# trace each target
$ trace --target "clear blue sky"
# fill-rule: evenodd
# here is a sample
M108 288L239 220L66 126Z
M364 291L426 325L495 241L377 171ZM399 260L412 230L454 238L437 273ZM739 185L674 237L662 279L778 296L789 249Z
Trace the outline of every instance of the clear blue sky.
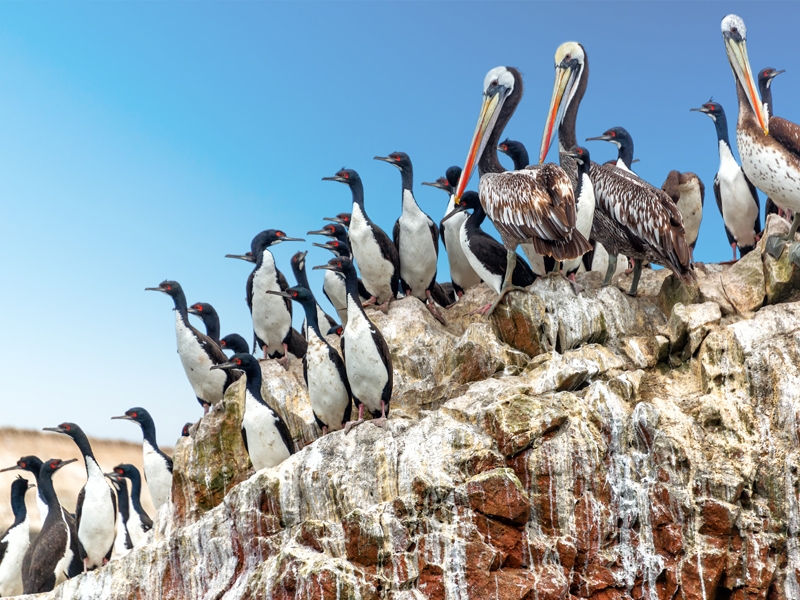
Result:
M172 445L185 421L196 421L201 414L176 354L171 303L167 296L142 291L168 277L181 282L190 302L211 301L221 314L223 334L238 332L250 340L252 330L244 298L249 265L223 256L248 250L251 238L262 229L277 228L299 237L323 224L320 218L350 209L350 194L344 185L320 181L344 165L362 173L369 215L389 232L400 211L400 173L371 157L405 150L414 162L417 201L438 221L448 200L442 192L418 184L441 176L449 165L462 164L477 117L484 74L497 65L517 66L525 74L526 94L506 133L538 151L553 83L553 54L560 43L573 39L585 45L591 66L590 84L578 118L578 138L596 136L615 124L628 128L635 141L638 174L659 186L670 169L696 172L706 182L706 209L695 259L703 261L727 260L731 256L711 188L718 163L713 124L705 115L688 112L713 96L726 108L732 126L737 116L733 78L725 56L719 25L722 16L733 11L745 18L753 70L769 66L788 71L773 82L776 114L799 121L800 70L794 46L800 6L792 3L416 3L345 3L85 2L81 3L0 3L0 232L2 292L0 302L6 337L1 353L3 392L1 425L40 428L72 419L96 436L139 438L135 426L107 419L139 404L156 417L160 443ZM286 244L276 250L277 260L291 280L288 257L311 244ZM616 155L613 145L591 141L592 158L601 162ZM308 264L323 264L331 255L313 247ZM442 253L439 279L447 280L446 258ZM320 297L320 278L316 272L310 281Z

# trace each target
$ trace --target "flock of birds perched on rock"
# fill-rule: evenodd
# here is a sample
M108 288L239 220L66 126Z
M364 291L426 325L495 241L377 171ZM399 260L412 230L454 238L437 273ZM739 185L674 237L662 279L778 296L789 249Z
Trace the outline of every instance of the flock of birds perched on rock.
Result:
M419 208L413 194L413 163L403 151L376 158L398 168L401 174L402 210L390 238L366 213L363 183L355 170L342 169L326 180L347 184L352 195L352 212L337 215L322 229L307 232L329 238L321 247L335 254L327 264L312 267L325 270L323 292L334 307L341 325L322 310L309 287L304 252L295 253L290 263L298 285L290 287L269 249L279 243L302 240L270 228L253 237L249 252L230 256L255 265L247 281L247 304L252 316L255 349L287 368L291 356L301 359L311 407L323 434L359 425L368 410L375 425L386 427L393 384L392 358L387 343L364 309L373 305L386 313L399 294L418 298L439 322L447 322L441 310L458 301L465 290L484 281L498 296L479 312L489 316L510 290L525 290L538 277L548 274L573 279L579 269L605 272L604 286L632 260L633 276L629 294L635 295L643 266L650 262L667 268L686 285L695 281L692 256L702 216L704 186L695 174L672 171L659 189L633 173L633 140L622 126L586 140L603 140L618 146L618 160L601 165L591 161L589 151L577 143L576 125L579 106L587 87L589 68L585 47L570 41L556 49L554 87L537 165L532 165L522 143L500 138L523 95L523 79L515 67L495 67L486 75L480 114L463 169L452 167L432 185L448 193L450 202L439 225ZM66 578L97 567L143 543L153 522L140 505L140 472L131 465L119 465L104 475L81 428L72 422L45 429L72 437L83 455L88 477L73 516L62 508L53 488L52 476L70 461L23 456L12 468L32 473L38 486L39 509L45 525L31 545L24 498L31 485L21 477L10 486L15 522L0 539L0 596L48 591ZM713 188L734 256L752 251L761 234L758 188L769 196L770 210L792 220L789 236L767 239L765 247L772 256L780 256L788 240L791 260L800 267L800 245L793 237L800 225L800 127L774 115L770 83L781 71L762 69L756 88L746 51L746 28L740 16L727 15L721 25L726 52L733 71L739 106L737 138L742 167L733 159L724 110L713 100L693 109L709 116L716 126L720 163ZM243 337L234 333L221 338L219 316L207 302L189 306L179 282L168 280L151 289L169 295L174 303L177 347L187 377L204 412L221 401L227 388L244 374L246 381L242 436L255 470L278 465L296 451L287 425L262 396L262 368ZM135 421L143 431L144 474L156 509L170 502L173 461L158 448L153 420L145 409L136 407L117 418ZM447 251L452 282L436 282L439 239ZM294 302L305 311L302 333L291 327ZM557 136L560 164L541 164ZM480 228L487 216L496 225L502 244ZM498 161L498 149L513 158L515 171L506 171ZM465 190L476 166L480 177L478 192ZM189 313L203 319L205 335L190 324ZM341 354L327 339L339 335ZM350 420L353 400L358 411L357 420ZM182 435L190 435L193 427L187 423ZM529 261L516 254L520 245Z

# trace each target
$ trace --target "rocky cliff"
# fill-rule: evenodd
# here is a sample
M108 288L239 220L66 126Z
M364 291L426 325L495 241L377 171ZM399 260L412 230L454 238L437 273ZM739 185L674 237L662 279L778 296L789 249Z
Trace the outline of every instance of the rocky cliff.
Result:
M513 292L490 320L468 314L492 296L484 286L472 290L445 314L449 325L443 328L415 298L394 302L388 316L370 312L392 349L396 380L388 431L368 424L320 438L307 403L298 364L288 374L272 362L264 363L264 396L287 418L299 451L279 467L253 474L238 432L244 387L234 386L219 409L212 412L176 447L173 505L162 508L150 544L100 570L67 582L46 598L227 599L437 599L688 598L727 600L800 598L800 488L799 459L800 359L800 276L784 258L778 262L756 250L735 265L698 265L699 286L686 290L663 271L645 272L638 298L629 298L618 287L600 288L596 274L583 275L580 296L559 276L537 280L526 295Z

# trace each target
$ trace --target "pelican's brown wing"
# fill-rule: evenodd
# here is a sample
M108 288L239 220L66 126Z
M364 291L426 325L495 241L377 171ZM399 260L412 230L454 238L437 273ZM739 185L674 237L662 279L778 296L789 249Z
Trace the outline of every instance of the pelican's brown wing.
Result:
M779 117L773 117L769 119L769 135L777 141L796 158L800 159L800 125L794 123Z
M487 214L502 236L531 241L538 254L551 256L558 260L577 258L590 249L590 245L575 228L576 217L574 193L567 174L557 165L550 163L543 166L496 174L486 174L481 178L480 187L481 202Z

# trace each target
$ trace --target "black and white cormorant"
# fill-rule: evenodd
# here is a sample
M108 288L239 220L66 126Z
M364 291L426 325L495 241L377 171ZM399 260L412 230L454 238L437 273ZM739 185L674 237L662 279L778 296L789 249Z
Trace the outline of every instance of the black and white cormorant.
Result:
M610 258L604 284L609 285L616 269L616 257L622 252L634 261L633 280L628 294L636 295L643 262L649 261L669 268L682 282L689 284L695 281L690 249L685 237L681 214L666 193L628 172L614 166L592 163L590 173L595 193L596 207L592 228L592 239L603 244ZM577 144L576 129L577 113L588 83L589 64L585 49L578 42L566 42L557 49L555 57L555 81L538 160L542 163L557 132L559 144L560 161L575 186L577 182L577 166L574 160L565 153Z
M317 315L317 304L311 291L303 286L287 288L282 295L299 303L306 313L308 350L303 360L303 370L312 409L317 423L324 435L331 431L342 429L350 421L352 404L350 388L343 360L338 353L327 341L323 335ZM330 331L333 327L328 327L326 322L326 331Z
M576 208L573 187L563 168L551 163L518 171L506 172L497 158L497 146L499 138L518 105L523 93L522 76L516 68L500 66L489 71L484 80L482 108L463 171L455 195L456 202L461 198L476 164L480 174L479 192L482 205L498 231L507 251L506 276L497 299L486 313L491 313L507 292L515 288L511 283L516 257L516 248L521 243L531 243L537 255L550 256L559 261L578 258L591 249L589 242L576 228Z
M343 325L347 323L347 297L344 276L340 273L325 271L323 282L323 292L335 309ZM336 256L345 256L352 259L351 249L346 239L342 239L337 235L331 235L332 239L325 244L313 243L312 245L329 250ZM370 299L370 295L363 286L363 282L359 278L358 283L359 295L363 303ZM308 233L323 233L328 227L320 231ZM336 227L344 229L338 223Z
M111 555L111 560L115 560L124 556L134 547L128 529L130 503L127 482L115 473L106 473L105 475L116 494L117 517L116 528L116 534Z
M396 247L387 234L370 219L365 210L363 185L357 172L351 169L341 169L332 177L324 177L324 181L335 181L347 184L351 190L353 201L351 217L348 232L350 246L354 258L358 265L364 286L371 296L365 305L378 304L380 309L388 313L388 303L395 298L399 289L399 278L400 274L399 259Z
M661 188L667 193L676 205L682 216L685 232L685 238L693 252L696 245L703 214L704 198L704 184L694 172L680 172L676 170L671 170Z
M35 486L21 476L12 482L10 500L14 520L12 524L4 533L0 534L0 597L16 596L23 593L22 567L23 559L30 545L30 523L25 503L25 495L27 491Z
M308 251L299 251L291 257L291 266L297 285L310 290L306 269L306 258ZM317 321L327 329L336 325L336 321L323 310L319 304L316 304L317 316ZM305 321L302 330L305 335L306 322Z
M234 369L244 371L246 378L245 405L241 428L244 444L256 471L278 465L294 453L294 447L290 432L282 418L264 400L261 392L262 378L261 366L256 358L247 352L233 355L229 361L213 368L227 370Z
M584 147L576 146L568 151L567 155L575 161L578 169L577 176L577 184L575 190L576 214L576 228L585 238L589 240L596 205L593 185L590 176L590 168L591 162L589 150ZM564 261L562 265L562 271L574 281L575 276L583 261L583 256L570 260Z
M436 285L436 280L439 244L439 232L436 224L419 206L414 197L413 190L413 166L409 156L404 152L394 152L385 157L375 156L375 160L383 161L399 169L401 176L401 214L393 227L393 241L397 251L400 269L400 286L406 296L413 296L424 302L431 313L440 322L445 323L444 318L436 305L432 293Z
M219 345L220 337L220 320L217 312L211 304L200 302L188 307L188 313L198 316L202 321L206 329L206 335Z
M116 496L95 458L88 438L77 424L66 422L56 427L44 428L44 431L50 431L66 435L74 441L83 456L87 474L87 481L79 493L76 505L77 536L82 549L84 571L103 566L110 558L115 538L116 517L117 513Z
M186 422L182 428L181 433L181 437L190 437L191 435L191 428L194 424L190 422ZM248 349L247 345L244 352L247 353Z
M769 197L780 208L793 211L793 218L789 233L784 236L770 236L765 245L766 251L776 258L782 254L785 242L791 241L790 260L800 266L800 244L795 244L795 235L800 225L800 126L777 116L766 117L764 106L757 94L746 48L746 28L742 18L732 14L722 19L721 28L726 52L733 71L739 106L739 115L737 123L737 144L744 172L752 183Z
M175 310L175 325L177 348L184 370L198 401L206 414L211 406L222 400L225 391L230 384L238 378L231 375L210 370L211 366L225 362L227 358L220 348L212 339L195 328L189 323L187 302L183 290L177 281L165 280L154 288L146 288L146 291L156 291L164 293L173 299Z
M622 127L612 127L599 136L586 138L586 141L607 141L617 146L618 150L618 155L614 164L618 168L632 173L632 167L634 150L634 146L632 138L628 131Z
M502 288L508 264L506 248L495 239L482 230L481 224L487 217L477 192L468 191L463 194L451 213L444 218L447 223L458 214L470 209L473 211L462 224L459 233L459 243L465 256L475 271L486 284L499 294ZM511 281L514 286L524 288L532 284L537 278L526 261L517 254ZM477 311L481 314L486 314L494 304L489 303Z
M255 267L247 281L247 303L250 310L253 324L255 340L264 353L264 358L276 358L288 370L288 352L301 359L305 352L305 339L292 328L292 310L291 301L267 294L266 290L282 291L289 287L286 278L276 265L274 257L268 248L284 241L305 241L301 238L288 237L283 231L272 229L261 232L254 237L251 243L251 253L243 255L225 255L229 258L236 258L255 263Z
M457 297L461 297L465 291L481 282L480 276L474 270L461 247L460 234L461 226L468 217L466 213L460 212L452 216L445 222L444 218L452 212L454 207L454 196L462 171L461 167L451 166L446 171L445 177L440 178L435 182L423 182L423 184L443 190L448 194L449 200L442 220L439 224L440 238L447 253L452 283Z
M220 347L224 350L229 350L234 352L232 353L247 353L250 351L248 343L241 335L234 333L227 335L220 339Z
M759 91L767 119L774 114L774 105L772 97L771 84L773 79L778 75L785 72L785 70L778 70L768 67L761 70L758 74L757 78ZM768 196L765 202L765 219L767 214L777 214L791 221L792 217L791 213L783 210L776 206Z
M520 170L530 165L529 156L527 149L522 142L507 139L503 141L498 145L497 149L511 158L514 166L514 170Z
M50 591L66 579L77 575L74 569L75 563L80 564L81 549L78 540L77 531L74 522L67 518L67 514L60 504L53 486L52 478L55 472L78 459L61 460L53 457L43 463L38 480L39 490L43 489L43 495L48 508L48 514L38 535L28 549L23 559L22 571L23 583L23 593L32 594Z
M133 547L137 547L143 544L146 540L146 535L152 528L153 523L151 518L143 508L141 504L141 477L138 469L132 464L123 463L118 465L113 468L113 472L119 477L128 479L131 483L129 502L130 500L129 514L127 520L127 528Z
M379 330L367 316L362 307L358 294L356 271L351 259L342 256L331 259L326 265L315 266L314 269L327 269L339 272L345 276L348 299L348 321L341 336L341 349L352 396L359 411L358 420L350 422L346 425L346 431L363 421L363 414L365 407L373 415L375 424L385 428L393 386L393 369L389 348Z
M34 477L38 486L38 479L43 461L36 456L32 455L28 455L20 458L15 465L1 469L0 472L5 472L13 470L22 470L31 473ZM36 501L40 519L43 524L46 519L47 515L47 506L42 493L40 485L37 490Z
M761 232L760 217L760 205L757 190L734 158L729 139L726 115L722 106L716 102L710 101L697 108L691 109L708 115L714 123L717 135L720 164L713 185L716 202L722 216L728 240L733 252L733 260L736 260L737 246L742 257L753 250Z
M148 411L141 407L135 407L126 411L124 415L112 417L112 419L128 420L137 423L141 428L143 436L143 463L145 478L147 482L153 504L156 510L169 501L171 496L173 465L173 460L159 448L156 438L156 428L153 420Z

